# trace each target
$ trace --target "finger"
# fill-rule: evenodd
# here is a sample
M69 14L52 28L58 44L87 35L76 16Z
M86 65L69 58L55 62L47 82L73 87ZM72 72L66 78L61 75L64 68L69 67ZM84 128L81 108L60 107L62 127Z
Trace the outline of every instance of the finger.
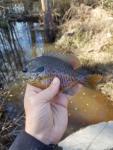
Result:
M69 96L72 96L76 94L80 91L83 86L82 84L77 84L77 85L67 90L65 90L65 94Z
M67 95L62 93L61 93L57 96L56 96L53 102L54 103L64 107L67 108L69 99Z
M78 84L74 87L73 88L74 94L78 93L81 89L83 86L82 84Z
M52 82L48 88L42 91L38 94L38 98L39 100L47 102L48 101L55 97L58 93L59 91L60 84L60 80L56 77L55 77Z
M71 96L76 94L80 91L83 86L84 85L78 84L76 86L71 89L71 95L70 92L68 96L68 94L63 94L62 92L59 96L59 98L58 96L56 101L55 99L55 103L59 104L65 107L66 109L68 107L68 103L71 97Z

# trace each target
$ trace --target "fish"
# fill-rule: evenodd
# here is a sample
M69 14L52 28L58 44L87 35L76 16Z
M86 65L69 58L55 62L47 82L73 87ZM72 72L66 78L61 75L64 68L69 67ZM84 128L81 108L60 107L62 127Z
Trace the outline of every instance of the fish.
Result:
M85 86L87 86L88 82L88 78L89 78L91 82L92 76L95 80L97 77L98 81L102 79L102 75L100 73L96 73L91 67L82 66L81 67L80 62L77 57L76 57L72 54L60 54L54 53L56 54L50 53L46 54L43 54L42 56L34 58L35 59L30 60L26 66L25 67L23 71L24 72L27 79L28 79L28 83L36 87L43 89L47 88L50 84L54 78L54 77L58 77L60 80L60 91L67 94L72 95L74 94L73 90L74 88L77 84L81 84Z

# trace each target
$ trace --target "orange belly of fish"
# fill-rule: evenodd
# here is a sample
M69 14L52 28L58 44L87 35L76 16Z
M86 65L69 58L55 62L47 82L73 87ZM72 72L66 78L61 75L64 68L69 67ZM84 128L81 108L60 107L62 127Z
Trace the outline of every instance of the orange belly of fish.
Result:
M31 84L31 85L41 89L47 89L45 88L49 87L50 84L54 77L44 77L43 79L39 80L29 80L28 83ZM67 82L69 83L64 85L64 83L63 85L61 81L60 90L62 92L67 91L67 90L72 88L76 86L78 82L76 81L69 81L71 82Z

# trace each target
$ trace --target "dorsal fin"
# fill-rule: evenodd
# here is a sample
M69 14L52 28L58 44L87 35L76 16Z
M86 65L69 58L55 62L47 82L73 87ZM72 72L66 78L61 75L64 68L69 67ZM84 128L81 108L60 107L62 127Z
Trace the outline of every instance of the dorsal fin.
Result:
M60 59L72 65L73 69L78 69L76 68L80 67L80 62L77 57L73 54L69 53L71 54L67 53L64 53L64 54L60 52L47 52L49 53L44 53L44 56L52 56Z

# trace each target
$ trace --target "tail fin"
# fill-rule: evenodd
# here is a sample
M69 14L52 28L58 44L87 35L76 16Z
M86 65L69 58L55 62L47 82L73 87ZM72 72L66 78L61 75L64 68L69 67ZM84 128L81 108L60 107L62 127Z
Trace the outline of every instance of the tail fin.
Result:
M103 80L104 76L102 73L103 72L101 72L95 68L91 66L81 66L81 67L75 70L75 75L78 81L82 84L86 86L89 86L94 87Z
M96 85L102 81L104 77L103 76L98 74L93 74L95 75L89 75L86 80L87 83L92 87L96 87Z

